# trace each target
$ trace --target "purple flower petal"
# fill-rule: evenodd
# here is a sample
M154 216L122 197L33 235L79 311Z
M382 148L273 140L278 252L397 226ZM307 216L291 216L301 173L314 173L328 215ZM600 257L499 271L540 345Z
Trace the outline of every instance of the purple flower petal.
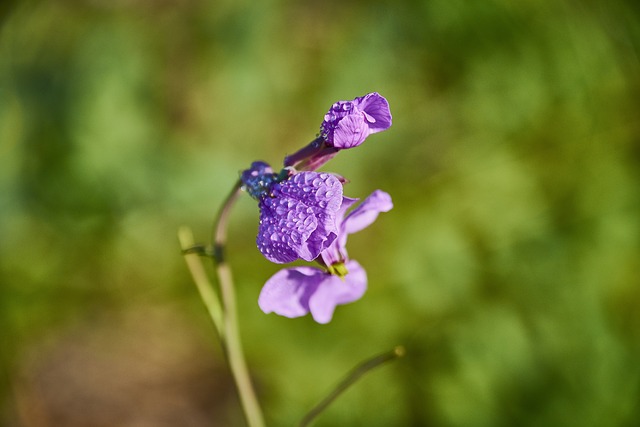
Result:
M345 217L342 226L343 231L339 234L351 234L359 231L371 225L376 219L380 212L387 212L393 208L393 204L390 195L384 191L376 190L370 195L358 206Z
M300 258L309 261L314 259L337 238L336 214L342 202L342 185L336 177L327 173L301 172L280 183L272 185L271 194L260 199L260 224L257 239L258 248L266 258L275 263L288 263Z
M356 301L362 297L367 287L367 276L363 268L355 261L349 261L346 265L349 272L343 279L327 273L320 269L311 267L295 267L281 270L271 277L264 286L259 297L258 303L261 309L266 313L274 312L279 315L291 318L303 316L310 312L317 323L328 323L332 318L336 306Z
M279 315L291 318L303 316L309 312L309 300L318 287L325 279L326 273L318 268L310 267L294 267L281 270L276 273L267 281L263 287L258 300L259 306L263 312L268 313L274 312Z
M323 282L319 284L316 291L310 296L309 303L310 311L315 321L319 323L328 323L332 318L336 306L353 302L361 298L365 293L367 286L367 278L365 270L355 261L350 261L346 263L348 274L342 279L334 275L328 275Z
M334 240L328 248L321 253L322 259L327 266L348 259L348 254L346 249L347 237L348 235L366 228L374 222L380 212L386 212L393 208L393 204L390 195L384 191L376 190L370 195L357 207L347 214L346 212L358 199L343 197L342 206L337 214L338 238Z
M369 127L363 114L359 114L347 116L340 120L333 133L333 147L344 149L351 148L360 145L370 133Z
M353 101L359 109L364 112L365 120L367 121L370 133L376 133L388 129L392 123L392 117L390 111L389 105L387 100L376 92L365 95L364 97L357 98Z

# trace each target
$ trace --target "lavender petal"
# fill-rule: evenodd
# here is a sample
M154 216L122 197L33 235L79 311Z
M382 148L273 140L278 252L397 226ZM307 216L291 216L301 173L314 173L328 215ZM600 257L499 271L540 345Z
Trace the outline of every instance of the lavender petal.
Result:
M342 280L337 276L326 274L324 279L310 296L308 304L311 313L315 321L322 324L328 323L332 319L335 308L339 305L350 303L360 299L365 293L367 286L367 278L365 270L355 261L348 261L346 266L349 273Z
M325 279L326 273L317 268L309 267L294 267L281 270L275 274L267 281L263 287L258 300L259 306L263 312L268 313L274 312L279 315L291 318L303 316L310 312L309 300L318 287Z

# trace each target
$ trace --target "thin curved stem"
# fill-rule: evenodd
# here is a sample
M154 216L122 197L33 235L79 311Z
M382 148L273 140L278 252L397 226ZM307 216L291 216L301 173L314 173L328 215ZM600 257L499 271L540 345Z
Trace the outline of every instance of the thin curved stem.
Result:
M231 270L225 259L226 233L230 210L240 194L241 182L238 181L227 198L214 222L213 235L214 264L219 282L223 306L223 342L229 365L236 384L240 399L247 422L250 427L264 427L264 422L262 414L250 377L244 356L239 331L235 292Z
M307 414L300 423L298 427L306 427L336 399L341 394L361 377L370 371L386 362L391 361L405 355L405 349L401 346L397 346L392 350L376 356L362 362L358 365L337 385L335 389L311 410Z

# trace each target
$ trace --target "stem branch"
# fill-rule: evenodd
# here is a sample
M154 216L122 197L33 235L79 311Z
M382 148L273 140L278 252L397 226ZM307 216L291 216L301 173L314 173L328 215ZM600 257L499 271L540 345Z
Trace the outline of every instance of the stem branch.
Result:
M370 371L386 362L391 361L397 358L404 356L406 350L401 346L397 346L392 350L376 356L362 362L358 365L337 385L335 389L311 410L300 422L299 427L304 427L308 425L334 401L341 394L361 377Z

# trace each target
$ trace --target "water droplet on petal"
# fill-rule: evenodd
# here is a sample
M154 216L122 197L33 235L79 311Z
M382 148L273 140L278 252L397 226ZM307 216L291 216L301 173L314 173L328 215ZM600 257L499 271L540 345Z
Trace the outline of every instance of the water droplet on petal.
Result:
M365 112L363 112L363 114L367 122L372 123L376 123L376 119L372 116Z

